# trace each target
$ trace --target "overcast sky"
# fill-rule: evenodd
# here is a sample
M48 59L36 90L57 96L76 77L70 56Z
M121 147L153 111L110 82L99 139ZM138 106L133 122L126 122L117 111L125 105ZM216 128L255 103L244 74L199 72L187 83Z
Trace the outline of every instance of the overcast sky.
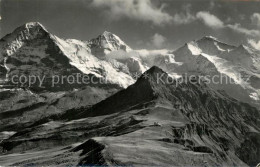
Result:
M84 40L88 40L95 37L106 30L111 32L117 35L131 47L135 49L160 49L165 48L170 49L174 49L192 40L200 38L207 35L215 36L220 40L230 44L237 45L242 43L260 49L260 1L252 0L219 0L215 1L205 0L1 0L0 5L0 19L1 37L11 32L17 27L27 22L36 21L41 23L52 33L63 38L72 38Z

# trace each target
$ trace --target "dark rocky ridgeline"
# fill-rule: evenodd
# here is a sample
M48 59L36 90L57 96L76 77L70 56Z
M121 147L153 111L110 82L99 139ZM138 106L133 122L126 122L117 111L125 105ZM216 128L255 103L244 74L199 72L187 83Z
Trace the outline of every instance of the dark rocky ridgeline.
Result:
M230 158L232 158L231 154L235 154L242 160L251 166L257 164L259 152L259 144L256 136L259 134L259 110L245 103L242 103L216 91L208 87L204 84L198 81L194 83L181 83L180 80L173 81L169 79L167 74L157 67L153 67L149 70L138 79L136 83L125 90L121 91L101 102L88 109L83 109L76 112L77 114L71 119L86 117L92 117L117 112L125 113L135 109L147 108L146 104L151 101L158 104L168 102L185 117L189 120L184 126L178 127L172 127L172 138L165 140L185 146L186 150L191 150L195 152L216 154L221 159L225 161ZM204 141L204 145L198 145L197 137ZM144 115L149 115L149 111L147 111ZM162 76L163 75L159 81L157 76ZM249 133L253 133L250 138Z
M59 115L49 123L56 126L39 125L22 130L12 137L3 141L0 146L5 150L12 152L35 148L45 145L45 149L51 147L70 144L88 139L85 143L72 150L72 152L76 152L80 150L89 150L89 153L80 156L78 164L82 165L93 164L119 164L123 165L140 164L161 165L165 164L186 165L190 164L195 165L212 165L228 166L232 165L237 166L245 165L242 161L251 166L256 164L258 160L259 150L259 145L257 136L260 130L259 121L259 110L245 103L240 102L231 98L224 94L215 91L195 78L192 82L181 82L181 80L171 80L167 74L158 67L152 67L138 79L136 83L127 88L88 108L72 109L67 111L65 114ZM154 157L154 161L146 161L152 157ZM93 148L86 143L92 143ZM129 161L124 160L125 156ZM171 152L175 150L179 153ZM90 159L92 155L95 159ZM142 156L142 160L137 158Z

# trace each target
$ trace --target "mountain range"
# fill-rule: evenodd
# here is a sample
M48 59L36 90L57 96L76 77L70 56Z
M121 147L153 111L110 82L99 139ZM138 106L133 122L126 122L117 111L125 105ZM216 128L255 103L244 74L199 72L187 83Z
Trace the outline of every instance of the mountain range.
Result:
M106 31L96 38L86 41L82 41L74 39L63 39L52 34L41 24L37 22L30 22L19 27L0 40L0 149L0 164L7 165L53 165L57 166L72 165L123 165L140 166L144 165L167 166L251 166L257 164L260 156L259 114L260 96L260 51L256 50L244 45L236 46L229 45L211 36L206 36L201 39L188 42L176 50L166 50L154 51L134 50L116 35ZM67 77L79 75L93 78L92 81L105 80L104 83L72 83L66 82L53 85L52 76L63 76ZM33 76L46 79L39 88L39 81L33 84L13 82L13 77L28 76ZM193 76L192 80L183 82L187 77ZM205 80L206 76L212 80Z

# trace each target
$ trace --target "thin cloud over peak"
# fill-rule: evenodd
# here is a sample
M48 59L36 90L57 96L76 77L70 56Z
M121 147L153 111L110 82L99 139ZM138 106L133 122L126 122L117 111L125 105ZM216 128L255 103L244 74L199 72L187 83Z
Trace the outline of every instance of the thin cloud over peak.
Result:
M196 16L198 19L202 20L205 25L212 28L216 29L223 28L224 26L224 24L219 18L214 15L209 13L210 12L203 11L201 11L197 13Z
M196 19L194 16L189 13L183 14L185 13L178 13L174 15L173 18L173 22L176 24L188 24L192 22Z
M166 40L166 38L160 34L156 33L152 36L152 40L151 41L153 45L157 48L161 48L165 42Z
M184 12L182 13L176 13L173 17L173 21L174 23L179 25L182 24L188 24L194 21L195 19L196 21L196 17L195 16L191 14L191 4L186 4L188 5L184 5L183 8Z
M251 17L250 18L253 24L258 25L256 26L260 27L260 13L253 13Z
M151 1L152 0L140 0L142 1L136 0L93 0L91 4L91 6L98 8L104 8L110 19L115 20L119 20L124 18L128 18L137 20L142 21L149 21L153 23L155 25L162 25L171 23L173 19L173 17L164 11L164 9L165 5L163 4L159 7L155 6Z
M230 24L228 24L227 27L234 31L238 33L244 34L250 36L260 36L260 31L258 30L252 29L248 29L241 26L241 25L237 23L232 25Z
M184 5L184 12L178 13L171 15L164 10L166 4L162 4L159 6L155 6L152 2L151 0L93 0L91 4L92 7L99 8L103 9L106 16L110 16L108 17L113 21L122 19L127 18L140 21L151 22L155 25L160 26L173 23L178 25L182 24L186 24L190 23L196 19L190 12L191 5L190 4L186 5Z
M249 36L260 36L260 31L255 29L248 29L242 26L238 23L232 24L226 24L216 16L206 11L200 11L196 13L196 18L200 20L207 26L214 29L219 29L228 28L235 32ZM251 18L252 20L256 20L259 19L259 25L260 23L260 14L258 19L258 13L254 13Z

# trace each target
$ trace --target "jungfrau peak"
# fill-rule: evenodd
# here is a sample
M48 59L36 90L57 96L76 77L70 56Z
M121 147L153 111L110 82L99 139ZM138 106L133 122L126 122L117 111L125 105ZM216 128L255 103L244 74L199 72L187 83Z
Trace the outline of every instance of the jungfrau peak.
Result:
M175 59L178 62L182 62L182 65L173 69L180 73L185 73L199 75L206 75L223 77L236 82L237 83L232 85L224 84L214 84L215 89L227 92L231 96L237 99L248 102L252 100L254 101L253 103L257 104L260 97L258 83L260 83L259 67L260 57L260 53L257 51L249 48L249 47L241 45L237 47L232 45L227 44L218 40L215 37L207 36L197 40L189 42L182 47L174 51ZM256 102L255 99L258 99ZM252 98L252 94L254 95Z

